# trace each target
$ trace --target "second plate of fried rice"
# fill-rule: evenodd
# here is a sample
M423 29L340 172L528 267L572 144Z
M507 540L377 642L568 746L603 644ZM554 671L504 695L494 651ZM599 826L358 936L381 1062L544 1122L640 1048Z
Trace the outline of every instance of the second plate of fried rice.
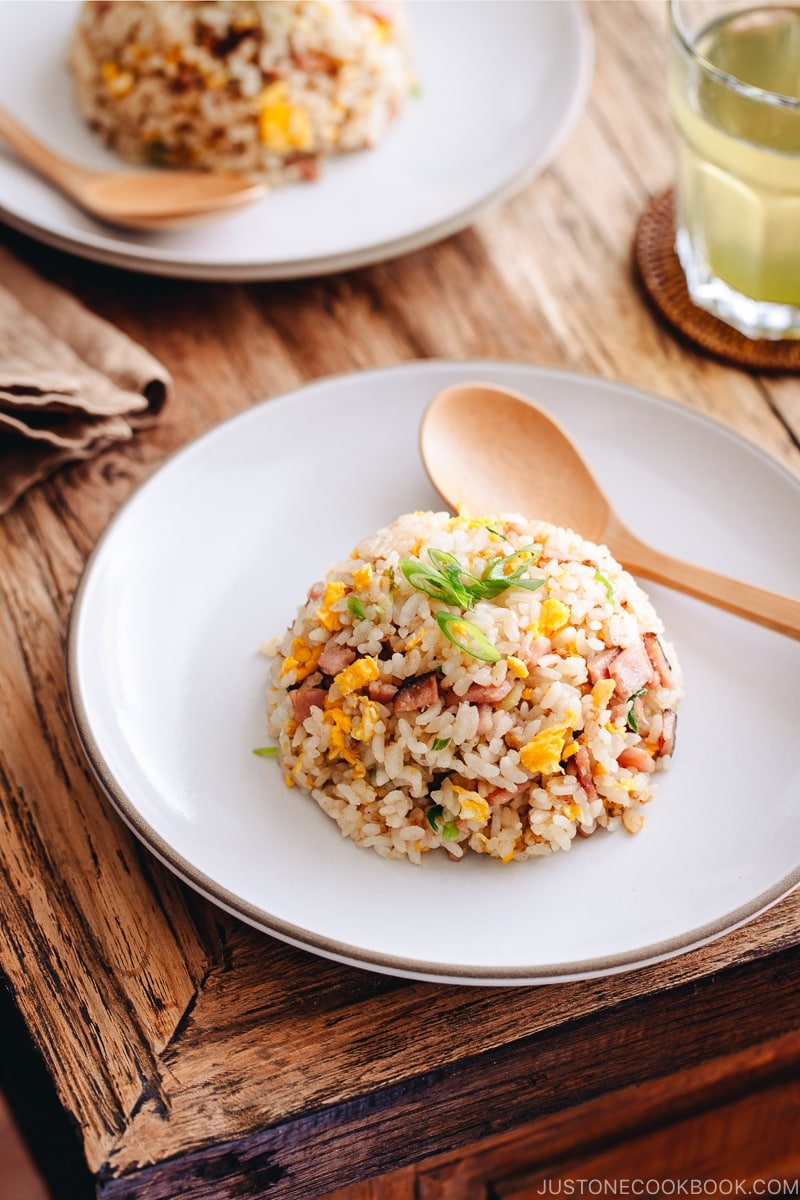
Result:
M584 978L626 970L683 952L754 918L800 880L797 727L800 644L675 592L626 577L601 549L538 524L534 514L446 515L427 481L417 449L418 422L436 391L480 378L531 396L566 426L630 527L673 554L789 594L800 594L800 564L789 548L800 517L800 480L721 425L639 390L604 380L508 362L422 362L323 380L244 412L183 449L141 486L104 533L79 589L70 628L69 685L77 726L90 762L115 807L154 854L214 902L280 939L347 963L422 979L503 984ZM379 816L343 837L338 824L361 787L372 788ZM332 782L344 807L329 814L307 788L327 796ZM268 733L268 686L279 686L273 737ZM678 712L677 736L669 746L668 712ZM262 645L278 635L278 654L265 659ZM358 749L372 721L370 757Z
M532 180L554 157L582 111L591 77L592 36L578 0L530 4L472 0L412 0L405 5L374 0L347 6L273 0L269 5L230 0L224 5L163 2L146 21L139 0L100 0L78 26L81 5L73 0L6 0L0 44L0 99L33 134L65 156L97 170L125 170L113 145L126 157L156 163L264 170L279 185L254 206L200 226L156 233L125 232L96 222L12 157L0 156L0 210L7 223L74 254L153 274L215 280L295 278L374 263L428 244L467 226L485 209ZM321 17L327 7L336 8L336 19Z

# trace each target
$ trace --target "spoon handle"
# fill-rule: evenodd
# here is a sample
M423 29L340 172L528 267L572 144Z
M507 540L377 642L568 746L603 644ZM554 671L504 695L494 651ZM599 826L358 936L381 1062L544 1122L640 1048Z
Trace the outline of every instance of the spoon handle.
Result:
M0 104L0 135L16 152L25 161L43 176L68 192L79 186L91 173L64 160L28 133L4 107Z
M613 554L633 573L667 586L796 639L800 639L800 600L743 582L670 556L642 542L619 522L608 529L607 543Z

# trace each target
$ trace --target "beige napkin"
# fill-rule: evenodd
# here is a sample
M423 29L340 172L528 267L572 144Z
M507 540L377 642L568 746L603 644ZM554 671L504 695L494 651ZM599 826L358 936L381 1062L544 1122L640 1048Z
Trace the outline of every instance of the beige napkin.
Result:
M130 439L134 431L154 421L174 387L167 370L144 349L106 321L91 313L64 291L40 278L0 246L0 515L7 512L24 491L65 463L94 456L112 444Z

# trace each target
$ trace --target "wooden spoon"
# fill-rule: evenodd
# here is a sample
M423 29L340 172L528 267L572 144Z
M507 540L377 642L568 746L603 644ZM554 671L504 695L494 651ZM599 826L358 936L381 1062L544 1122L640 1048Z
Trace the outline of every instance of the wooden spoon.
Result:
M183 170L101 172L87 169L62 158L29 134L6 109L0 106L0 135L30 166L72 198L78 205L96 217L113 224L132 229L155 230L193 223L250 203L264 195L267 186L241 173L211 173Z
M671 587L794 638L800 638L800 601L730 578L670 556L642 542L621 522L569 435L549 414L524 397L496 385L476 383L452 386L438 394L427 409L421 425L420 442L423 462L434 487L453 509L464 508L475 515L514 512L572 529L587 540L607 545L614 556L633 573Z

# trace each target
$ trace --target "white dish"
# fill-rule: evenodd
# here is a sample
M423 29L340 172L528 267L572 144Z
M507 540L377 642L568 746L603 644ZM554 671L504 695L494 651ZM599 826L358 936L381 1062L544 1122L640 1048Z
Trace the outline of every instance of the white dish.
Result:
M411 0L411 29L421 92L378 147L328 163L318 184L280 188L249 209L194 229L158 234L125 233L94 221L0 149L0 219L40 240L90 259L154 274L213 280L272 279L314 275L369 264L416 249L465 227L488 205L504 199L543 169L551 160L579 116L589 88L592 51L590 31L576 0L523 3L497 0ZM78 6L71 0L8 0L0 6L0 100L36 135L66 156L98 169L122 170L119 160L100 145L75 113L64 56Z
M311 583L369 532L407 510L442 507L424 474L417 451L417 428L426 404L441 387L475 378L498 382L534 396L572 431L615 505L635 530L670 552L788 593L800 593L800 562L794 550L800 512L800 480L723 427L657 397L609 381L514 364L425 362L327 379L257 407L219 426L174 456L137 491L114 520L92 556L75 601L69 643L69 681L78 730L97 775L122 816L150 849L185 880L223 907L282 939L339 960L416 978L489 983L542 982L610 973L670 956L720 935L774 903L798 882L800 853L799 767L796 749L800 644L661 587L649 587L687 676L673 767L664 774L640 835L600 833L549 859L505 865L478 857L455 865L443 855L428 855L421 867L385 860L346 841L311 799L285 787L278 764L251 754L264 741L265 663L257 647L288 625Z

